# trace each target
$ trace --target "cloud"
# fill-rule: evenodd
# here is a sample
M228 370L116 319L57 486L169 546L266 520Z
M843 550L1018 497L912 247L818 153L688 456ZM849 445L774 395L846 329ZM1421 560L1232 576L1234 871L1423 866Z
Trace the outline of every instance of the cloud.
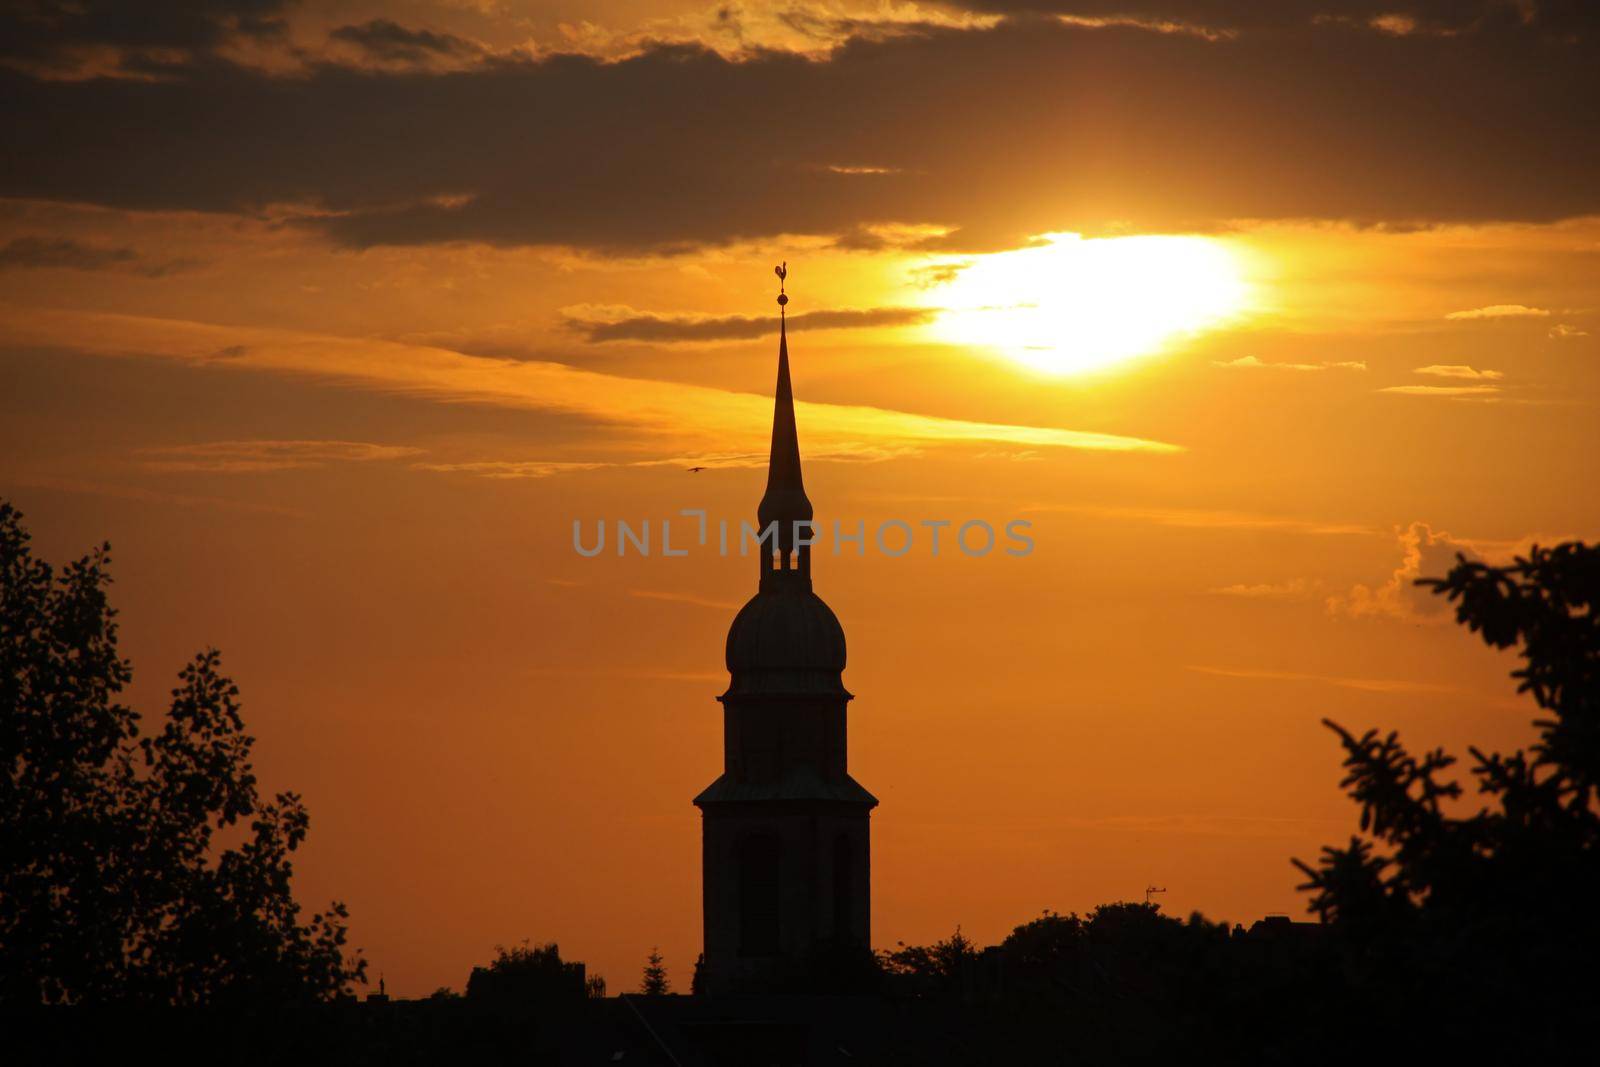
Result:
M560 23L563 50L615 61L665 46L705 48L730 59L748 59L766 53L793 53L819 61L852 40L870 41L920 34L939 29L988 28L1000 22L1000 16L951 9L956 5L927 6L908 0L892 3L839 0L781 0L751 3L725 0L667 17L648 18L638 25L618 28L589 21Z
M1589 336L1588 332L1564 323L1559 323L1550 328L1549 335L1552 339L1564 339Z
M1313 596L1319 583L1313 583L1303 579L1297 578L1281 583L1235 584L1210 590L1213 594L1247 599L1268 600L1305 600Z
M8 106L0 115L9 164L0 170L0 195L136 209L249 213L287 202L315 208L296 222L348 247L475 241L497 246L560 245L631 255L804 234L845 238L884 224L937 227L951 251L1016 247L1038 232L1191 231L1248 219L1337 219L1369 224L1553 220L1600 212L1600 164L1588 102L1600 95L1600 61L1590 36L1558 40L1543 22L1487 24L1468 35L1384 35L1366 28L1310 21L1311 4L1283 30L1210 41L1193 35L1026 20L983 28L918 25L884 36L860 26L816 58L757 49L733 59L699 43L645 46L621 60L582 55L497 56L461 70L362 70L315 63L291 76L239 64L197 61L154 77L48 80L0 71ZM1440 100L1473 115L1473 123L1439 123ZM884 174L837 173L826 165L882 167ZM1214 5L1219 19L1242 6Z
M1482 385L1462 386L1405 385L1378 388L1375 392L1388 394L1486 401L1492 401L1498 399L1502 391L1499 387Z
M1498 380L1504 377L1502 372L1494 370L1481 370L1465 365L1430 365L1414 369L1415 374L1449 378L1484 380Z
M340 26L329 32L329 40L354 45L375 58L390 61L415 62L437 57L476 53L482 50L473 43L455 35L405 27L389 19L377 18L364 23Z
M406 26L381 16L362 23L341 25L328 32L324 48L319 53L299 45L286 53L271 57L274 65L302 77L315 67L344 67L370 73L423 72L437 74L468 71L502 59L482 44L451 33Z
M1367 371L1367 363L1360 361L1327 361L1309 364L1303 363L1265 362L1254 356L1245 356L1229 361L1213 361L1214 366L1226 368L1261 369L1306 372L1316 372L1331 369Z
M836 174L869 176L874 175L883 175L899 173L898 168L863 165L850 165L828 164L824 169Z
M1449 313L1444 317L1448 320L1470 320L1527 317L1547 317L1551 314L1549 310L1518 304L1500 304Z
M1443 531L1436 531L1426 522L1417 521L1396 532L1401 551L1401 560L1386 582L1376 585L1357 584L1348 593L1331 595L1325 602L1330 615L1352 618L1383 618L1414 622L1439 622L1449 618L1449 605L1446 600L1415 584L1418 578L1444 576L1456 563L1458 553L1472 559L1482 559L1475 545Z
M413 469L438 473L462 473L495 480L516 480L548 478L557 475L595 470L619 465L600 461L509 460L428 463L412 464Z
M952 283L969 264L957 262L944 262L913 268L909 273L912 283L922 290Z
M753 339L777 333L773 316L676 316L634 312L632 308L609 309L565 308L567 326L583 334L586 341L593 343L616 341L678 342ZM938 309L910 307L883 307L866 309L828 309L801 313L788 317L789 330L852 329L912 325L929 321Z
M1224 510L1159 507L1140 507L1082 504L1033 505L1020 510L1027 512L1060 512L1089 515L1109 519L1123 519L1189 529L1248 530L1266 530L1315 535L1372 535L1381 531L1363 524Z
M704 470L765 468L769 461L768 453L717 453L642 460L606 460L584 461L552 460L490 460L420 463L413 464L413 469L438 473L465 474L496 480L515 480L534 479L606 469L637 468L677 468L686 471L696 468ZM888 446L846 443L829 448L805 450L805 462L879 462L921 454L920 450L910 446Z
M1186 34L1210 41L1228 40L1236 36L1233 30L1195 22L1162 17L1140 16L1127 14L1099 15L1060 14L1056 17L1062 24L1093 29L1135 29L1146 32L1165 34Z
M71 239L23 236L12 239L0 248L0 270L15 269L66 269L82 271L122 270L152 278L161 277L198 265L193 260L174 260L163 263L154 263L143 260L137 251L132 248L95 246Z
M429 346L256 327L236 327L148 317L42 309L0 318L0 346L71 348L91 354L160 356L224 370L266 372L452 403L467 403L563 413L670 439L725 446L731 440L764 441L770 434L771 396L683 383L623 377L546 361L483 357ZM1182 446L1144 438L1054 427L978 422L873 407L800 401L796 406L809 448L822 452L977 443L1161 455L1182 453ZM242 350L240 355L218 361L217 351Z
M153 457L140 464L147 470L170 472L255 473L322 467L331 462L365 462L402 459L421 454L423 450L411 447L346 441L307 440L242 440L206 442L144 448L140 453Z
M304 519L306 512L251 500L234 500L221 497L171 493L125 484L110 484L85 480L8 474L5 479L9 484L46 491L98 496L189 508L210 509L233 512Z
M1249 0L966 0L960 5L973 10L1012 13L1048 12L1109 26L1136 26L1152 32L1207 32L1217 39L1265 31L1280 32L1296 28L1316 28L1324 31L1405 37L1416 35L1455 37L1494 32L1512 26L1555 34L1576 34L1593 30L1593 22L1581 5L1537 0Z
M525 674L542 677L602 678L608 680L620 679L680 682L702 685L708 682L727 683L727 673L662 670L643 668L619 668L613 665L601 667L535 667L525 668Z
M723 601L692 595L665 591L630 589L628 595L635 598L657 600L685 604L723 611L737 611L741 605L733 602Z
M1188 666L1188 670L1204 674L1230 678L1257 680L1306 682L1368 692L1391 693L1451 693L1460 691L1454 686L1400 679L1335 676L1299 672L1257 669L1236 669L1202 666Z
M148 3L138 0L34 0L0 6L0 64L51 76L76 76L114 74L137 77L165 74L197 60L212 58L232 43L280 38L288 27L283 17L292 0L195 0Z

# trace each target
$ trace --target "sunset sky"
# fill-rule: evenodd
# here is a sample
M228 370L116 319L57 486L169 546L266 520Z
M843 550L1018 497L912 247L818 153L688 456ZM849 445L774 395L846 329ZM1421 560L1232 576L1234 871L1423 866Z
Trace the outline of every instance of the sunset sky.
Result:
M1534 541L1600 537L1600 17L1582 0L975 0L970 4L628 0L185 1L147 12L116 0L35 0L0 16L0 492L24 510L39 553L59 563L109 539L135 704L156 713L186 659L213 644L240 685L264 787L303 792L313 819L297 878L308 907L342 897L375 979L404 996L462 984L497 944L551 940L625 991L655 944L683 989L700 942L699 791L721 771L722 640L757 576L751 559L576 554L572 521L752 520L763 487L776 351L775 263L789 263L791 355L807 488L821 522L1031 521L1031 556L817 551L813 573L849 638L851 773L873 792L873 931L879 948L964 932L988 944L1046 908L1081 911L1164 885L1163 909L1237 921L1305 909L1292 864L1355 830L1326 718L1398 730L1417 747L1525 744L1532 715L1496 656L1409 583L1465 554L1502 561Z

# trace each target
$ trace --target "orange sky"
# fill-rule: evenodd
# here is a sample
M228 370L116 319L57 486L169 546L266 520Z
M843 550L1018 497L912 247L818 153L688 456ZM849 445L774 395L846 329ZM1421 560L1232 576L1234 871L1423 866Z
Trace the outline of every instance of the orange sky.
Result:
M761 490L775 351L772 264L789 261L794 375L808 490L821 521L1030 520L1036 548L1028 558L817 553L815 579L849 637L853 775L874 792L874 938L883 948L963 930L988 943L1045 908L1079 911L1165 885L1164 908L1239 921L1303 908L1291 864L1355 829L1324 718L1400 730L1415 746L1516 745L1531 735L1502 657L1485 650L1407 585L1464 551L1499 560L1532 540L1600 536L1593 485L1600 434L1600 163L1594 152L1595 29L1563 4L1275 5L1241 3L759 4L495 4L285 4L272 27L207 13L155 21L137 42L87 16L11 34L1 73L12 99L0 211L0 491L24 509L41 553L59 562L109 538L137 704L154 711L189 654L215 643L241 686L264 785L302 791L314 818L297 879L304 902L348 901L354 941L401 996L462 983L497 943L553 939L623 990L657 944L683 987L700 940L698 791L719 772L723 636L755 579L748 559L578 557L573 519L752 518Z

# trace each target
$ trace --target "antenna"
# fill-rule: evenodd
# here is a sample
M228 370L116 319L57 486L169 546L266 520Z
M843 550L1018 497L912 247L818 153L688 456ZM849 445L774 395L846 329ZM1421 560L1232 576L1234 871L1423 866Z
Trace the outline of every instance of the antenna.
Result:
M1145 891L1144 900L1145 905L1150 905L1152 894L1167 893L1166 887L1158 887L1154 885L1148 885Z

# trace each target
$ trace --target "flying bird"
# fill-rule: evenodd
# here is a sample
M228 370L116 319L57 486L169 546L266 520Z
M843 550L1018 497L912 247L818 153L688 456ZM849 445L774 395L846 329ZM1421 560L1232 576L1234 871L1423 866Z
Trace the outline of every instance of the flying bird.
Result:
M689 473L698 473L708 468L702 466L696 466L687 469Z

